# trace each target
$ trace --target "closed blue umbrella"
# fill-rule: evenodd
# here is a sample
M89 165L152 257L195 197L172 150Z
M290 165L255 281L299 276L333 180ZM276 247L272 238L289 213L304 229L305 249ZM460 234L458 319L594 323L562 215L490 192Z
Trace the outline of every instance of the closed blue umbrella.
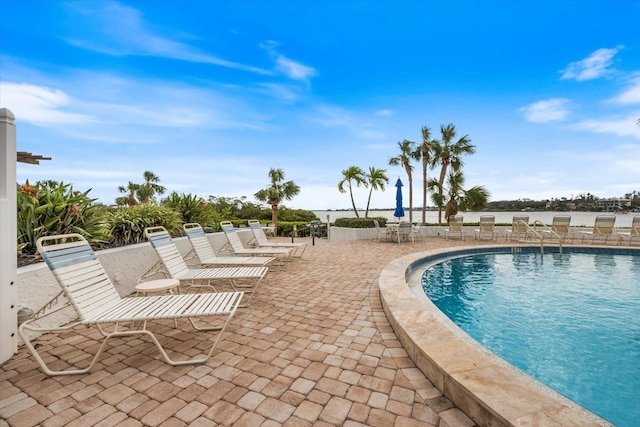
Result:
M403 204L402 187L403 186L402 182L399 177L395 185L397 187L396 198L396 207L394 213L394 217L401 218L399 217L404 217L405 213L403 208Z

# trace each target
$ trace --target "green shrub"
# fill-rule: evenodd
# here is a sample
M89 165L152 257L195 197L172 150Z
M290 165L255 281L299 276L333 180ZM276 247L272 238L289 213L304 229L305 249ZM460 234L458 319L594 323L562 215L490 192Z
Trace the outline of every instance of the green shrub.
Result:
M189 194L179 194L173 191L169 196L162 201L162 205L180 213L183 223L199 223L203 228L212 226L216 216L212 205L201 198L197 196Z
M375 228L374 220L378 221L380 226L383 227L385 226L387 221L386 218L380 217L376 217L372 218L340 218L336 219L334 224L336 227L355 228Z
M315 213L311 211L307 210L299 209L291 209L284 206L280 206L278 210L278 223L283 222L304 222L307 226L310 221L319 219ZM266 219L271 220L271 211L269 208Z
M19 185L17 192L17 224L18 248L25 254L36 254L36 239L45 236L72 233L78 233L84 236L89 242L100 245L105 244L110 237L108 226L105 221L106 215L101 205L94 204L95 200L88 197L89 189L85 192L74 191L72 185L50 181L36 182L32 187L28 181L23 185Z
M112 236L112 244L116 246L145 242L146 240L144 233L145 228L155 226L164 226L171 235L182 235L182 219L179 213L172 209L162 206L147 204L137 204L139 205L121 207L115 208L108 216L108 221Z

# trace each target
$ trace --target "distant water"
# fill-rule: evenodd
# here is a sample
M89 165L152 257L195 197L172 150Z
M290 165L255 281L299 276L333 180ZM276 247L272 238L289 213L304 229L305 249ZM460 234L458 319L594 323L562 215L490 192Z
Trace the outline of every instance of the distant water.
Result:
M571 215L571 226L579 226L592 227L595 221L595 217L599 215L609 215L601 212L555 212L551 211L515 212L460 212L464 217L464 222L479 222L480 215L494 215L496 223L511 223L514 215L528 215L530 224L537 220L541 221L545 224L551 224L552 220L555 215ZM312 211L323 221L327 221L327 214L330 218L330 223L339 218L354 218L356 214L352 211L316 211ZM629 214L616 214L615 228L631 227L632 220L633 216L638 214L627 213ZM369 211L369 217L383 217L390 221L397 221L397 218L393 216L393 210L376 210L374 211ZM426 222L432 224L437 223L438 219L438 211L426 211ZM413 222L420 222L422 219L422 211L413 211ZM409 221L408 211L405 209L405 216L401 220ZM364 217L364 211L358 211L361 218Z

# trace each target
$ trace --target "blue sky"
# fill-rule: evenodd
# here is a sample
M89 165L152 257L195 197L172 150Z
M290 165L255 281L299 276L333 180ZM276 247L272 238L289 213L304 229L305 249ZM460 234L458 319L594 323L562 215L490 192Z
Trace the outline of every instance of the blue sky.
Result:
M0 105L15 113L19 150L53 157L37 166L18 163L18 182L52 179L68 183L109 205L119 195L118 186L141 181L144 170L153 171L169 192L252 198L254 193L267 185L269 168L280 168L301 187L301 194L285 205L305 209L350 208L349 195L337 192L342 170L350 166L386 168L391 182L386 192L373 192L372 207L394 207L394 180L407 177L400 167L387 165L389 158L398 155L397 141L421 141L421 126L429 126L436 138L441 124L454 123L459 136L468 135L477 153L465 158L466 187L484 185L495 199L570 197L589 192L599 197L615 197L640 189L640 115L640 1L361 1L153 1L91 1L1 0L0 5ZM359 189L354 193L358 207L366 206L367 190ZM420 184L414 183L415 199L419 205Z

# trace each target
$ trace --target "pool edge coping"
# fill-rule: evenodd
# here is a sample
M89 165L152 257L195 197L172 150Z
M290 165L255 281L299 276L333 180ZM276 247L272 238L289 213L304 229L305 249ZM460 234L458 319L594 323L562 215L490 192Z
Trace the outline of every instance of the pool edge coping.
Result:
M525 247L530 245L497 244L483 247L471 246L416 252L393 260L382 269L379 278L380 297L383 309L397 337L415 364L440 391L479 425L502 426L535 425L592 426L613 426L610 423L558 393L525 373L512 366L471 339L452 322L427 298L419 298L410 287L410 277L414 270L424 268L425 262L419 262L430 257L443 259L450 254L469 252L476 253ZM628 249L608 246L582 245L572 245L571 248L614 249Z

